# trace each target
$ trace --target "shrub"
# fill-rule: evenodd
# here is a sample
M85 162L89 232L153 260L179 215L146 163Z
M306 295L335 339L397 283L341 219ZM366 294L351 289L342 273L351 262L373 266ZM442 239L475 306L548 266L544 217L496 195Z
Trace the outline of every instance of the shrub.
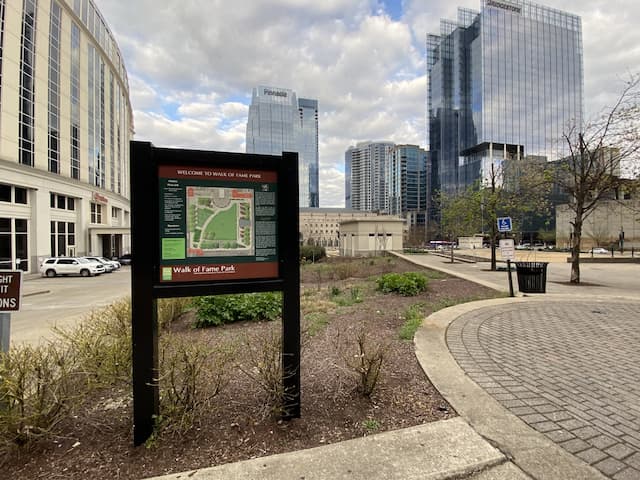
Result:
M159 299L157 303L157 315L159 328L164 329L174 321L179 318L181 314L188 310L193 304L193 299L189 297L178 297L174 298L167 298Z
M109 385L121 381L128 381L131 375L131 303L129 299L116 302L102 309L92 311L80 322L76 326L69 328L54 328L54 332L58 335L65 347L73 356L76 367L88 384L88 388L95 386Z
M406 296L414 296L427 289L427 277L423 274L415 272L407 272L401 274L395 273L391 273L383 275L376 280L377 289L385 293L397 293Z
M160 374L160 402L164 426L171 426L179 431L184 431L191 427L194 416L202 409L211 407L211 400L228 384L231 372L230 366L235 350L232 346L218 346L214 347L170 334L166 333L161 337L159 366Z
M382 369L387 357L389 349L389 343L374 337L373 333L369 331L365 325L361 325L352 337L346 339L340 347L342 356L347 367L357 381L356 390L362 395L366 397L370 397L374 391L380 378Z
M305 245L301 245L300 248L300 261L315 262L321 260L326 257L326 251L324 247L319 246Z
M224 295L200 297L195 300L196 316L195 327L199 328L212 326L216 326L239 321L273 321L280 317L282 304L280 292L267 292L265 293L255 293Z
M254 333L245 337L242 345L244 362L237 366L243 373L253 380L263 394L263 412L265 416L271 415L275 416L282 415L285 397L284 387L282 381L282 336L278 330L272 330Z
M51 343L35 346L23 345L11 348L8 352L0 353L0 452L7 453L13 446L27 444L37 439L59 434L58 425L67 416L70 409L80 400L82 389L77 386L78 378L75 374L73 359L68 350L58 343Z

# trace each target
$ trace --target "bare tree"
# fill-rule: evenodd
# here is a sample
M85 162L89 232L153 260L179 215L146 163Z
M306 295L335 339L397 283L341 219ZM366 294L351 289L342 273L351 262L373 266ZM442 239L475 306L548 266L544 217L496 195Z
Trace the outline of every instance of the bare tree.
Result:
M563 134L563 140L568 147L569 156L557 162L553 171L552 179L568 196L568 206L571 212L571 282L580 283L580 253L584 222L594 210L600 201L608 198L626 182L621 176L621 168L629 161L635 161L637 169L637 155L640 148L640 75L630 76L612 107L608 107L599 118L582 129L576 126Z
M496 246L500 237L497 224L498 217L511 216L517 229L522 223L524 218L528 218L535 214L543 214L548 211L548 184L544 177L544 165L529 159L508 159L497 165L492 163L484 176L484 180L468 187L463 191L455 195L439 194L441 213L441 229L443 235L453 239L461 235L473 235L481 230L488 236L491 250L491 270L495 271L497 267Z

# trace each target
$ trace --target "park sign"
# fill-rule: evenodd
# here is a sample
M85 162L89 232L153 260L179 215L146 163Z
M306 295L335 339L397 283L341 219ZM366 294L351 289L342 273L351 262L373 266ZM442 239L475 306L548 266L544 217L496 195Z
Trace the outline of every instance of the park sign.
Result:
M198 165L160 165L159 170L160 271L158 280L162 283L179 282L224 281L233 279L278 278L277 205L277 171L267 170L209 167Z
M21 299L22 271L4 271L0 270L0 312L11 312L20 310Z
M158 342L157 299L166 298L276 291L282 291L282 418L287 419L300 417L300 310L298 153L285 152L280 156L163 148L156 148L151 143L132 141L130 145L131 211L132 252L135 256L131 271L133 387L133 434L135 446L144 443L150 436L159 417Z

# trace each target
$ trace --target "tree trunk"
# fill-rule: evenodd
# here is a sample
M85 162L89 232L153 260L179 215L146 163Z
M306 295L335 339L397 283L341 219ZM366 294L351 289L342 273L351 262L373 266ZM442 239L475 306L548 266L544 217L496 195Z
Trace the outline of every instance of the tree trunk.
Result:
M573 225L573 233L571 249L571 270L570 283L580 284L580 251L581 241L582 225L583 221L582 216L582 212L577 212Z
M496 247L496 235L497 237L496 230L496 226L492 224L491 233L490 247L491 249L491 271L495 271L497 270Z

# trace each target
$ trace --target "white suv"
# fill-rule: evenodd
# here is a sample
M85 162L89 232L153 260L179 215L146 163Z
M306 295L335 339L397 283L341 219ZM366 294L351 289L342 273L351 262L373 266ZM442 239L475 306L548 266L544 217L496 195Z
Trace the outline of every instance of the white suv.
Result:
M72 257L58 257L54 258L46 258L40 266L40 271L42 276L53 277L60 275L79 275L85 277L101 274L105 272L105 268L103 264L82 258Z

